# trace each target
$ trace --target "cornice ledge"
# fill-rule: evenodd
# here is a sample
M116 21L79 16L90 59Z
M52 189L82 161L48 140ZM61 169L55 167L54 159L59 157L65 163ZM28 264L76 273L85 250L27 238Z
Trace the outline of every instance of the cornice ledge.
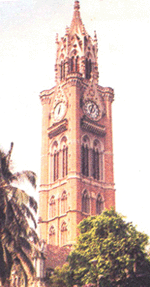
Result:
M49 104L50 104L51 101L50 96L42 96L41 98L40 96L41 103L42 105Z
M95 134L102 136L105 136L106 132L106 130L105 126L97 124L98 123L93 123L93 122L89 120L84 117L83 117L80 122L81 127L82 129L92 133Z
M39 193L42 192L47 192L49 189L49 185L45 184L41 184L40 186Z
M98 89L102 92L107 93L114 94L114 89L110 87L103 87L99 85L98 84Z
M49 128L48 128L47 132L50 139L67 130L68 128L68 120L66 119L62 120L61 122L54 124Z
M105 189L113 189L115 192L114 186L116 185L113 183L103 183L102 186L105 192Z
M103 87L98 85L98 89L102 94L102 96L108 100L110 100L112 103L114 99L114 89L113 89L109 87Z
M41 92L39 96L41 101L42 105L46 104L50 104L51 100L51 96L54 92L55 91L55 87L53 87L53 88L49 90L45 90Z
M80 84L83 79L82 76L82 74L78 73L72 73L68 75L66 79L67 83L71 83L72 87L74 85Z
M55 87L52 88L48 90L42 90L44 91L40 92L40 96L39 94L40 98L44 96L48 96L52 94L55 90Z

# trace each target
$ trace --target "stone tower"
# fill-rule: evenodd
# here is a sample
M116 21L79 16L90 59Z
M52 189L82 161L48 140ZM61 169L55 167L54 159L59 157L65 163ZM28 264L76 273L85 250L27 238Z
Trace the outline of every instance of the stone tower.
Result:
M58 245L58 246L71 245L75 243L78 232L77 226L81 220L90 215L100 214L106 208L115 207L115 192L114 187L113 164L112 127L112 120L111 105L114 99L114 92L112 88L104 88L98 84L99 73L98 72L98 48L96 32L93 40L87 33L80 17L80 8L79 1L75 1L74 6L73 18L71 23L70 28L66 28L65 36L59 40L57 34L56 41L57 46L55 72L56 85L52 89L41 91L40 96L43 110L42 115L42 140L41 163L41 182L39 194L39 223L40 237L45 240L47 244Z

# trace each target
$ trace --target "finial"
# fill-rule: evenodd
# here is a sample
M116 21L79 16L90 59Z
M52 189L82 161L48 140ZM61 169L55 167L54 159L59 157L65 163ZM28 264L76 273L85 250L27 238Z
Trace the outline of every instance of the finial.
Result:
M83 24L82 29L82 34L85 35L85 28Z
M79 10L80 8L80 6L79 1L75 1L74 6L74 10Z
M97 41L97 35L95 30L94 33L94 41Z
M66 35L70 34L69 33L69 28L70 27L66 26Z
M56 41L55 41L57 45L58 43L58 33L56 33Z

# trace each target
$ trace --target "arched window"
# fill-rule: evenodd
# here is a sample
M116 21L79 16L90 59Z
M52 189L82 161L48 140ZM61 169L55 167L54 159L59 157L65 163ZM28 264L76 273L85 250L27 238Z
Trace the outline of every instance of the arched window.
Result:
M77 56L75 60L75 71L78 72L79 72L79 56Z
M87 136L84 136L81 148L81 168L82 174L88 177L89 175L89 141Z
M104 153L102 150L100 153L100 180L102 181L104 178Z
M89 195L86 189L83 193L82 198L82 212L87 213L91 212L90 211L90 200Z
M92 59L89 59L88 68L89 80L91 77L92 65L91 60Z
M49 217L52 218L56 216L56 211L55 198L53 195L50 200L49 207Z
M65 79L65 62L63 62L63 79Z
M92 175L94 179L99 180L103 180L103 148L102 150L101 145L99 141L97 140L95 140L93 144L92 157L92 171L93 169Z
M62 176L65 177L68 173L68 148L65 144L63 147L62 156Z
M55 182L59 177L60 176L59 165L59 155L58 142L56 141L55 140L51 146L50 151L50 180L51 182Z
M55 230L54 226L51 226L49 230L49 244L54 245L55 245Z
M96 214L98 215L102 213L104 207L103 206L103 200L100 194L98 194L96 202Z
M85 65L86 75L86 79L90 79L91 77L92 66L91 59L86 58Z
M67 140L66 136L64 136L61 141L61 146L60 144L61 148L61 161L62 159L61 164L62 162L61 166L62 170L61 174L63 178L64 177L68 174L68 151Z
M86 176L89 176L89 159L88 161L89 157L89 150L87 145L83 146L85 145L82 145L82 174Z
M73 72L79 72L79 56L75 56L77 57L73 56L72 55L71 59L70 63L71 61L70 67L70 71Z
M53 162L54 160L53 165L53 170L54 178L53 178L55 182L59 177L59 152L55 150L54 153Z
M93 175L94 179L100 180L99 179L99 153L98 149L93 148Z
M61 246L65 245L67 242L67 226L66 222L63 222L61 226Z
M71 58L71 72L74 72L75 68L75 60L73 55Z
M63 67L62 66L62 61L60 64L60 80L62 80L62 71Z
M63 61L61 61L60 66L60 80L64 79L65 77L65 62Z
M67 192L65 191L63 191L61 198L61 214L65 214L67 210Z

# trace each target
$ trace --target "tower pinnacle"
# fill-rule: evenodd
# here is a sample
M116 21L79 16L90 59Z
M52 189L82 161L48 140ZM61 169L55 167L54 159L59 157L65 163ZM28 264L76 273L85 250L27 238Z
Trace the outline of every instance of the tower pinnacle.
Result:
M79 1L75 1L74 6L74 10L79 10L80 8L80 6Z
M60 82L65 80L70 75L74 73L78 73L83 79L89 80L92 78L96 79L98 83L98 74L97 51L97 40L96 33L93 40L86 31L85 27L82 21L80 13L80 5L79 1L74 1L74 8L73 15L70 27L66 27L66 32L64 38L63 36L59 42L57 39L57 52L55 69L56 73L56 81L58 85Z
M70 27L70 33L73 34L82 34L82 32L85 28L83 29L84 26L81 19L80 12L80 6L79 1L75 1L74 6L74 11L72 21Z

